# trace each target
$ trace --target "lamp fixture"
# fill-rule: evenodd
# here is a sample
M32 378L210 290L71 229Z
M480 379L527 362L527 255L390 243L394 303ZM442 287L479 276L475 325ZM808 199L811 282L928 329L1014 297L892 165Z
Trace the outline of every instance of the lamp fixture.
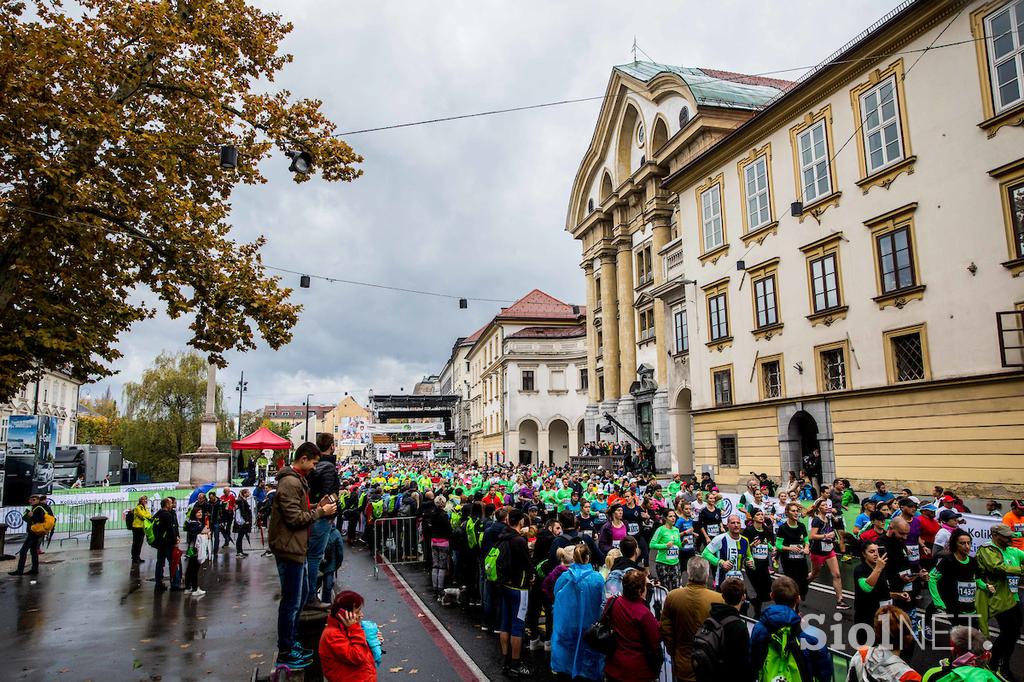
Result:
M300 288L310 288L311 279L309 275L300 275Z
M467 309L468 307L468 300L465 298L460 298L459 301L459 308L462 309Z
M803 211L803 205L802 201L796 201L791 203L791 217L800 217Z
M745 260L741 259L736 261L736 267L738 271L746 271Z
M221 169L230 170L236 168L238 155L237 149L232 145L223 145L220 147L219 158L220 156L219 164Z
M288 170L294 173L307 173L311 170L313 162L312 156L306 151L293 150L286 152L286 156L292 160Z

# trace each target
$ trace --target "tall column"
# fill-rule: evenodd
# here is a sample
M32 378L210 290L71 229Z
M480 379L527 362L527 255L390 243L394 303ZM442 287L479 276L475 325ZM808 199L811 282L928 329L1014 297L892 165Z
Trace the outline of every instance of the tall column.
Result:
M547 465L551 463L549 454L550 446L549 433L548 429L538 429L538 462Z
M579 454L580 448L578 428L570 423L568 431L568 456L571 463Z
M616 295L616 264L614 251L606 250L600 254L601 276L602 322L601 329L603 337L604 392L606 401L617 401L620 396L620 366L618 328L618 303Z
M666 325L665 303L657 299L654 306L656 345L656 383L663 389L667 388L667 341L668 331ZM669 224L670 214L657 214L652 219L653 232L652 245L653 270L655 286L659 286L665 282L665 271L663 263L663 257L659 255L660 250L670 241L670 228Z
M582 266L587 280L586 297L587 310L586 321L587 364L588 380L588 404L595 405L600 401L597 377L597 333L594 325L595 311L598 304L598 293L593 272L593 264L592 259L588 259Z
M619 326L620 390L623 395L627 394L630 386L635 379L637 366L636 359L635 319L633 279L633 256L630 242L621 241L617 246L617 295L619 303Z
M208 372L205 411L201 421L200 444L196 452L207 453L217 453L216 435L217 429L216 402L216 366L212 363L208 363Z

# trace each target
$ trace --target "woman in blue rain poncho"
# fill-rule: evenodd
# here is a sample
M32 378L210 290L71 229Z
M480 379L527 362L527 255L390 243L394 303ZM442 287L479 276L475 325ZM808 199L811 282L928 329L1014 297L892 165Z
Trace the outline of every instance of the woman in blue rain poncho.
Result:
M567 675L574 679L603 680L604 656L591 648L583 640L583 635L590 626L600 618L603 605L604 583L601 574L592 567L590 553L585 544L578 544L574 551L574 562L557 580L554 590L553 625L551 640L551 668L554 672Z

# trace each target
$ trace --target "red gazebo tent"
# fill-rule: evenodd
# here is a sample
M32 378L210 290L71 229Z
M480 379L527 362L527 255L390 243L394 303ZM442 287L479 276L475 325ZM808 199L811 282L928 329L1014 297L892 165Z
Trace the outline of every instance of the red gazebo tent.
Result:
M292 445L291 441L276 434L266 427L260 427L258 430L244 438L232 442L232 448L236 450L262 450L266 449L277 450L288 450L292 449Z

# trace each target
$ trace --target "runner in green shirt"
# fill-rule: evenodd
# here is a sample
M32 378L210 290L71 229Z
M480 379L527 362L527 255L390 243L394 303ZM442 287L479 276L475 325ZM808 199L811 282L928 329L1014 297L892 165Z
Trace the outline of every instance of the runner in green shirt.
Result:
M675 526L677 516L675 511L669 509L664 517L664 523L656 529L649 544L650 548L657 550L655 565L656 576L663 587L669 591L679 587L680 577L679 554L682 543L680 532Z

